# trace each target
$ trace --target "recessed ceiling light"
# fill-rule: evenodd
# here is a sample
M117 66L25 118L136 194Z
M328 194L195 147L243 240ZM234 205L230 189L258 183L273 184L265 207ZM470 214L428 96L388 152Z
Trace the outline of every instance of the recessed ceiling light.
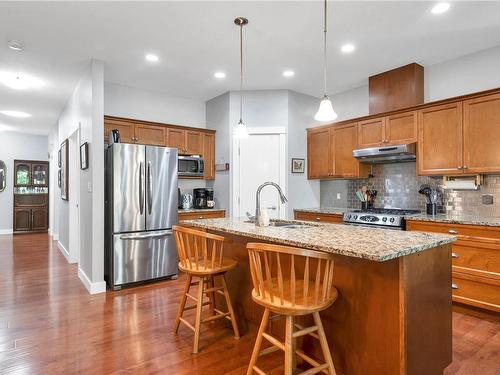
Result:
M37 88L43 86L43 82L37 78L26 74L21 73L5 72L0 72L0 83L1 83L11 88L20 90L32 88Z
M286 70L283 72L283 76L286 77L293 77L295 74L295 72L291 70Z
M226 77L226 73L222 72L216 72L215 74L214 72L214 77L218 79L222 79Z
M342 44L341 51L344 53L350 53L354 51L355 50L355 46L352 44L348 43L343 45Z
M438 3L432 7L431 12L434 14L441 14L449 10L450 6L450 3L444 2L440 2Z
M27 118L33 116L30 114L22 111L10 110L2 110L0 113L7 116L19 118Z
M21 42L16 40L12 40L8 42L8 47L13 50L20 51L24 49L24 44Z
M147 58L145 59L151 62L157 62L159 61L159 57L157 55L153 54L148 54L144 57Z

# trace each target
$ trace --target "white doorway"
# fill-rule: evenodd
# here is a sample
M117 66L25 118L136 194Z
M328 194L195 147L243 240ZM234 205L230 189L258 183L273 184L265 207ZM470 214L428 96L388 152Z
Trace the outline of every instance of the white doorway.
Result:
M259 185L267 181L276 182L287 195L286 180L286 129L282 127L256 127L248 129L249 136L244 139L234 139L233 148L233 158L234 159L232 217L245 217L247 212L254 215L256 203L256 191ZM272 187L265 187L261 193L261 206L267 208L271 218L286 218L286 209L279 199L278 192Z
M69 156L68 165L69 171L68 175L69 183L68 187L69 205L69 263L78 263L80 251L80 211L79 207L80 197L80 159L79 155L80 147L80 131L78 128L69 138Z

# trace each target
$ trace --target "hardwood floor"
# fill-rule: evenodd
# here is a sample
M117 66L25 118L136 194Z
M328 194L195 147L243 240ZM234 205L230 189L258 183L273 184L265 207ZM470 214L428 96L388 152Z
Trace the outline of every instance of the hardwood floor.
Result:
M32 235L0 236L0 374L71 374L75 373L94 374L133 374L137 373L180 374L245 374L256 334L256 327L251 326L239 340L234 340L229 322L215 322L203 325L200 342L200 354L191 355L193 332L181 326L177 337L172 331L184 280L183 275L176 281L165 281L136 288L90 296L78 279L76 265L69 265L56 246L45 233ZM446 375L497 374L500 367L500 324L497 316L485 319L453 312L453 362L445 371ZM277 353L259 359L259 366L273 374L282 373L283 356ZM190 310L188 319L193 319L194 310Z

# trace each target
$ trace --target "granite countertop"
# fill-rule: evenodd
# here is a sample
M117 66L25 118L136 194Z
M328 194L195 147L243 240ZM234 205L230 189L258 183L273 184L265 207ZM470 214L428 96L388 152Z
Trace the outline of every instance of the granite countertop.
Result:
M332 214L343 215L345 212L353 210L357 208L351 208L329 207L317 207L315 208L306 208L294 209L294 211L301 212L313 213Z
M463 224L477 225L490 226L500 226L500 216L492 216L476 214L445 214L429 215L422 213L423 214L411 215L405 217L406 220L421 221L436 222L440 223Z
M449 235L421 232L410 232L336 224L322 224L299 221L292 222L307 225L306 227L298 228L268 227L257 227L252 223L245 222L243 218L234 219L228 218L219 219L190 220L185 223L195 227L237 235L287 245L328 252L348 256L362 258L377 261L385 261L453 242L457 238Z
M219 208L214 208L200 209L192 208L190 209L178 209L178 213L195 213L212 212L216 212L225 211L225 209Z
M495 216L476 214L469 214L465 213L459 214L448 214L444 213L435 215L428 215L424 213L413 215L404 216L406 220L436 222L458 224L482 225L487 226L500 226L500 216ZM341 215L348 211L354 210L360 208L347 208L325 207L317 207L315 208L310 208L296 209L293 211L303 212L330 214L336 214Z

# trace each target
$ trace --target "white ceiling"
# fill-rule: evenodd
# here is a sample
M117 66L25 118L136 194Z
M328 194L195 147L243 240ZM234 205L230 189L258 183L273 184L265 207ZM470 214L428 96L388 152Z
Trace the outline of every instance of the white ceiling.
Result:
M30 119L14 120L0 114L0 123L24 131L47 134L54 124L90 58L105 61L105 81L186 97L206 100L231 89L239 89L238 31L232 20L237 16L245 16L251 21L244 31L245 49L245 89L291 89L317 96L322 94L322 3L317 1L287 2L254 1L250 2L108 2L104 3L74 2L0 2L0 71L18 71L37 76L46 83L45 87L31 91L17 91L0 86L0 110L11 109L22 110L34 114ZM447 13L437 16L431 14L429 10L435 2L329 2L329 80L330 94L362 85L370 75L412 62L426 66L500 44L500 2L455 2ZM26 47L21 53L7 49L7 41L12 39L22 40ZM354 43L357 51L345 56L338 50L344 42ZM145 61L144 55L149 52L157 54L161 62L154 64ZM213 73L219 70L226 71L227 79L215 80ZM292 78L284 78L281 72L292 68L297 74Z

